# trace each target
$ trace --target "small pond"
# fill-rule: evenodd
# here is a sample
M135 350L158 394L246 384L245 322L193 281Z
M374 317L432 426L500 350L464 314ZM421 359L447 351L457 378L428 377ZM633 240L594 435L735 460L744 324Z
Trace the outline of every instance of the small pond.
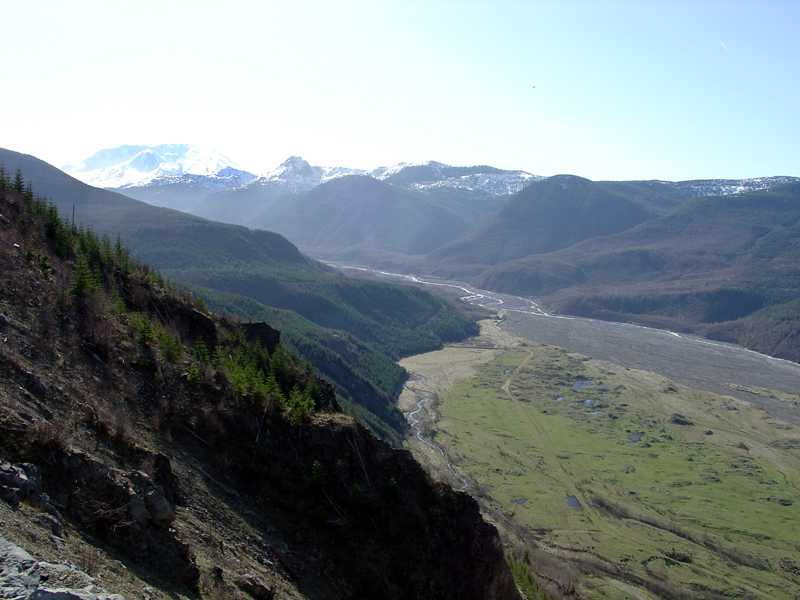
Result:
M583 381L578 381L573 384L573 388L577 391L590 391L584 387L590 385L594 383L594 380L581 380Z
M583 510L582 506L579 501L575 496L571 495L567 497L567 503L568 507L577 508L581 510Z

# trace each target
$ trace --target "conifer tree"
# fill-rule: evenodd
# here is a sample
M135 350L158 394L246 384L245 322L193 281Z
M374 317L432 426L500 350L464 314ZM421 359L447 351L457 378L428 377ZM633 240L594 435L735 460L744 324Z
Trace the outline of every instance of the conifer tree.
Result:
M88 291L96 291L100 289L100 286L95 275L90 269L86 257L82 254L78 254L72 276L71 292L77 296L81 296Z
M21 174L21 170L18 168L16 171L12 184L12 189L19 193L24 193L24 182Z

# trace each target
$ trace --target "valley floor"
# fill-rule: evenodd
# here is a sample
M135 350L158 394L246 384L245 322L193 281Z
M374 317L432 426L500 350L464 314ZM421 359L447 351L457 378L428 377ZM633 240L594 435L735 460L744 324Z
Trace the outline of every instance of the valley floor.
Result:
M791 505L800 500L800 439L793 425L774 417L775 412L794 416L799 396L767 387L722 381L723 395L698 390L649 371L589 358L556 346L527 342L502 330L502 320L483 320L480 337L439 351L404 359L400 364L414 375L398 401L406 415L420 406L420 438L410 437L407 445L433 475L477 497L487 518L497 525L509 546L526 545L533 554L533 568L548 577L578 583L579 589L595 598L711 598L718 597L794 598L788 590L800 590L800 568L795 557L800 544L800 519ZM768 403L770 409L733 397L742 393ZM554 558L572 566L579 574L553 566Z

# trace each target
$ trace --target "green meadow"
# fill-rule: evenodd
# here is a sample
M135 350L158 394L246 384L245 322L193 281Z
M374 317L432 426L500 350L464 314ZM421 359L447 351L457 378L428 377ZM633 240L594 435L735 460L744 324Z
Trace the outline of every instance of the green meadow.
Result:
M477 376L462 380L438 396L437 410L440 415L433 437L459 471L467 476L485 511L514 543L526 544L534 555L566 558L578 572L578 588L598 598L629 598L628 586L636 586L640 598L746 598L797 599L800 589L800 431L751 405L732 398L684 388L660 376L587 359L557 347L527 343L475 368Z

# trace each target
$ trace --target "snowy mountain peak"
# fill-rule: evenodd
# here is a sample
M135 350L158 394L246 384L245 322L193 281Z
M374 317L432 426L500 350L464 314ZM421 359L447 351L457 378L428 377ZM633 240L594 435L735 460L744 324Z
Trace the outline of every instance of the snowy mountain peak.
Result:
M314 170L310 164L302 158L298 156L292 156L282 163L279 168L283 170L283 173L288 176L311 177L315 177L315 173Z
M447 189L458 189L469 192L484 193L494 196L512 194L520 190L529 183L543 178L523 171L509 171L483 165L468 167L455 167L432 160L420 163L400 163L391 167L382 167L369 173L373 177L399 186L422 191L431 191Z
M350 169L341 167L326 167L312 166L305 160L298 156L291 156L277 168L260 176L247 184L249 186L269 187L273 192L289 194L305 192L331 179L344 176L364 173L363 170Z
M410 163L405 162L372 170L313 166L300 156L290 156L275 169L257 177L240 169L232 160L216 151L190 144L166 144L154 147L129 145L99 151L79 164L65 167L65 171L88 184L100 187L125 190L166 186L221 192L242 187L260 187L272 194L296 194L306 192L333 179L351 175L367 175L387 183L424 192L456 189L469 194L505 195L515 193L528 183L541 178L522 171L507 171L487 166L455 167L431 160L426 162Z
M240 169L231 159L215 151L201 146L185 144L166 144L152 147L127 145L116 148L101 150L77 165L69 165L64 167L65 172L90 185L107 188L122 188L147 185L162 177L188 175L210 176L226 168Z

